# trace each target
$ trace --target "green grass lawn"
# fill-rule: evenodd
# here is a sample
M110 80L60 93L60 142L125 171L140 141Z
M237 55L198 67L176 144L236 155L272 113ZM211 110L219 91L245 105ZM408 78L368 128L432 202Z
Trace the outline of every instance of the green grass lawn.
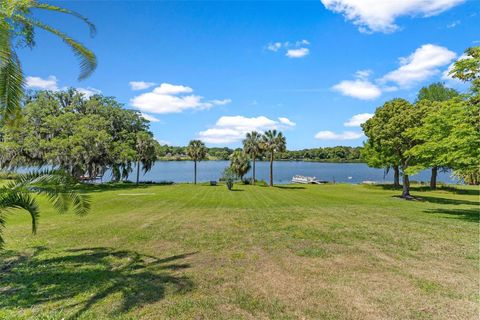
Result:
M404 201L395 197L400 191L378 186L337 185L265 187L236 185L233 193L223 187L181 184L168 186L122 187L91 187L92 211L85 217L58 214L44 204L37 235L31 235L29 215L19 212L9 216L5 231L6 247L0 258L0 319L342 319L479 319L479 189L466 187L456 190L423 191L419 187L412 192L423 201Z

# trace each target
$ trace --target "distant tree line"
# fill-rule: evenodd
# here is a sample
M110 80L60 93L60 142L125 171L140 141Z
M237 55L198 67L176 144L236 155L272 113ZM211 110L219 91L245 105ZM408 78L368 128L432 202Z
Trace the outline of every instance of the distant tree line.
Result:
M298 150L289 150L279 153L274 157L278 160L318 161L331 162L358 162L362 161L361 156L362 147L337 146L335 147L313 148ZM186 147L162 145L158 149L158 158L164 160L189 160ZM206 158L210 160L230 160L235 151L241 151L241 148L234 149L226 147L206 147ZM266 160L264 156L260 156L259 159Z
M394 170L394 184L399 187L401 175L403 188L402 197L410 198L410 188L409 175L431 167L431 188L436 189L436 177L439 169L452 169L455 176L469 184L479 184L480 180L480 47L473 47L466 50L464 58L458 60L454 65L450 73L452 77L465 82L471 82L471 90L466 94L460 95L457 91L447 88L443 83L436 83L421 89L415 102L411 103L404 99L398 98L388 101L376 109L374 116L364 123L362 127L367 138L363 151L363 157L370 166Z

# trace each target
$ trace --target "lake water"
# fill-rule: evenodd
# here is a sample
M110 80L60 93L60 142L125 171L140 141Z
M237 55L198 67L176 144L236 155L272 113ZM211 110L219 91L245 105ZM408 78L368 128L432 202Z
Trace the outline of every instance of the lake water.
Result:
M379 169L371 168L362 163L328 163L312 162L290 161L278 161L274 163L274 183L281 184L289 183L294 175L314 176L318 179L346 183L360 183L366 180L380 182L389 182L393 181L393 171L384 177L384 169ZM154 166L151 171L141 176L141 180L158 182L162 181L185 182L193 182L193 162L189 161L158 161ZM229 161L202 161L197 164L197 181L201 182L219 179L224 169L229 166ZM256 179L268 181L269 177L269 162L256 162ZM458 180L452 178L450 172L439 172L438 178L438 182L451 183L458 183ZM411 180L422 181L428 182L430 178L430 170L426 170L418 174L411 176ZM135 176L136 170L134 170L128 179L135 180ZM105 175L104 181L110 177L108 171ZM246 176L251 178L251 170Z

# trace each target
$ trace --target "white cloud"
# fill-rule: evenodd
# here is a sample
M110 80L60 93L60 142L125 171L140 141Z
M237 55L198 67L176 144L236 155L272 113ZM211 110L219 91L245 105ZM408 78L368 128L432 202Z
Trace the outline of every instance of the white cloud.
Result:
M141 113L141 116L145 119L151 122L157 122L161 121L159 119L155 117L145 113Z
M225 99L221 100L216 99L212 100L210 102L215 105L225 105L231 103L232 100L230 99Z
M60 88L58 86L58 79L52 75L45 79L40 77L28 76L25 80L27 88L39 90L46 90L53 91L66 90L69 88L65 86ZM81 94L87 99L96 94L101 94L102 92L101 90L90 87L84 88L80 87L74 89Z
M87 99L96 94L101 94L102 92L101 90L89 87L85 88L76 88L76 89L79 93L83 94L86 99L87 97Z
M357 114L353 116L348 120L344 123L344 126L349 127L358 127L369 119L373 116L373 114L367 113L360 113L362 114Z
M252 131L264 132L264 131L272 129L287 129L295 126L295 123L289 120L288 118L280 117L278 122L263 116L249 118L242 116L221 116L214 126L204 131L199 132L198 136L202 140L208 143L215 144L224 144L238 142L245 138L245 133Z
M40 77L29 76L25 78L26 86L27 88L40 90L44 90L57 91L58 87L57 83L58 81L56 77L52 75L51 74L48 78L44 79Z
M371 82L368 78L373 72L370 70L360 70L355 73L356 80L345 80L333 86L332 89L339 92L344 95L360 99L367 100L378 98L384 92L393 92L403 88L408 88L413 85L423 81L439 73L441 67L447 65L456 57L456 53L440 46L429 44L425 44L415 50L413 53L406 57L399 58L400 64L399 68L386 74L382 77ZM442 79L446 79L447 70L443 74Z
M155 85L157 83L152 82L136 81L130 81L129 84L132 90L142 90L147 89Z
M163 83L159 86L152 90L154 91L141 94L131 99L129 103L143 112L160 114L171 113L179 113L188 110L197 110L208 109L217 105L224 105L230 103L230 99L204 101L204 97L192 94L186 95L183 94L192 93L193 89L189 87L181 85L174 85L167 83Z
M466 0L389 0L385 1L373 0L320 0L326 8L334 12L339 13L344 15L346 19L351 21L358 27L360 32L377 32L390 33L399 29L399 26L395 24L395 20L399 17L404 16L420 16L427 17L436 15L464 2Z
M286 55L287 56L291 58L301 58L307 56L309 53L309 49L307 48L302 47L302 48L295 49L291 49L287 50Z
M152 91L158 94L162 94L173 95L183 93L189 93L193 92L193 89L189 87L181 85L174 85L167 83L163 83L158 87L156 88Z
M276 52L280 51L285 52L285 56L292 58L299 58L304 57L308 55L310 50L306 47L310 45L310 43L308 40L304 39L293 42L285 41L287 42L277 42L269 43L265 48L270 51Z
M297 41L295 44L297 47L305 45L310 45L310 42L309 41L304 39L304 40Z
M280 123L284 124L288 126L295 126L296 124L296 123L285 117L279 117L278 119Z
M457 21L454 21L446 26L448 28L453 28L460 24L462 22L459 20L455 20Z
M376 85L368 80L356 79L358 80L345 80L333 86L334 90L339 92L343 95L352 97L364 100L371 100L376 98L381 95L381 89Z
M381 80L383 82L391 81L402 87L408 87L414 84L422 81L440 72L439 68L450 63L456 57L456 53L447 49L448 48L430 44L423 45L410 55L399 59L401 66L397 69L386 74Z
M367 79L372 74L372 70L368 69L364 70L358 70L355 74L356 77L360 79Z
M341 133L337 133L330 131L319 131L315 136L316 139L321 140L354 140L363 137L363 133L358 132L346 131L345 131Z
M267 49L271 51L276 52L282 47L282 43L280 42L276 42L274 43L270 43L267 45Z

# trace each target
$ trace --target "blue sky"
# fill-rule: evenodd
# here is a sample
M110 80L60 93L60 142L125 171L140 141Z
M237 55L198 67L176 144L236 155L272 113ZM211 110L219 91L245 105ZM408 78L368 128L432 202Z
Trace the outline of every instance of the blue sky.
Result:
M469 46L480 45L480 2L456 0L419 0L387 1L324 0L320 1L220 1L165 2L161 1L67 1L51 2L79 12L97 24L97 37L89 38L88 29L74 18L60 14L40 13L35 16L82 41L98 55L98 68L89 79L77 82L78 67L74 56L62 42L40 30L37 35L37 45L33 50L23 49L19 51L29 88L57 90L66 87L76 87L88 94L99 91L108 96L114 96L128 108L139 110L152 120L151 129L158 140L174 145L186 145L190 139L200 138L210 146L239 146L245 131L276 128L285 132L289 149L339 145L361 145L364 138L358 125L386 100L402 97L413 101L419 88L434 81L444 81L450 86L466 91L466 86L444 76L444 72Z

